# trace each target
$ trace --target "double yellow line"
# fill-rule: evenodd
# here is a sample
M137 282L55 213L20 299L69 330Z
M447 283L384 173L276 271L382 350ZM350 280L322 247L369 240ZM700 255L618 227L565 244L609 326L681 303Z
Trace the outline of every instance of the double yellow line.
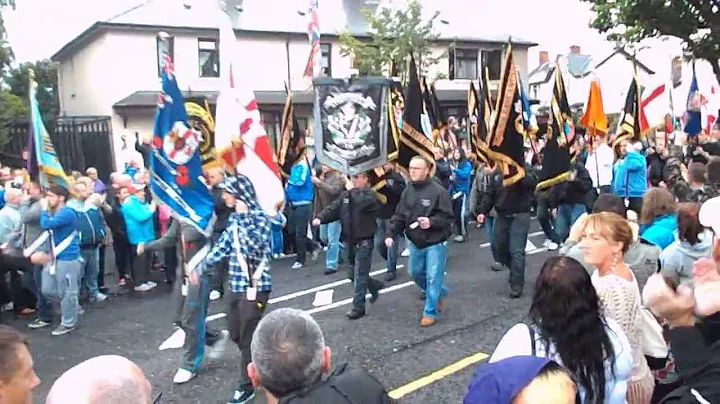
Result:
M488 358L487 354L480 352L462 359L456 362L434 372L393 390L389 394L392 399L399 399L417 390L433 383L476 363Z

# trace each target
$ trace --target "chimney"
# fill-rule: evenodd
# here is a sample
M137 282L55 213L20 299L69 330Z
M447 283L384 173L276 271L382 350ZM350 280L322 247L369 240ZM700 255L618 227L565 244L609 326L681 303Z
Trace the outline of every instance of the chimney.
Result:
M539 65L541 66L549 61L549 55L548 51L540 51L539 54Z
M570 47L570 50L571 54L580 54L581 52L581 47L577 45L574 45Z

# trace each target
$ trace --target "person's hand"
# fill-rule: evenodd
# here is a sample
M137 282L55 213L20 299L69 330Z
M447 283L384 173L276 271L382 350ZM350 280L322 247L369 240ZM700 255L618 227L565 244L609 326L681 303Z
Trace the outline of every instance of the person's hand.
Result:
M322 182L323 181L319 178L315 176L312 176L311 179L312 183L316 185Z
M586 225L586 222L589 216L587 213L583 213L575 222L572 226L569 233L568 240L571 241L578 242L582 239L582 235Z
M145 251L144 243L140 243L137 245L137 249L136 253L138 256L142 255Z
M686 285L680 285L675 292L667 284L662 274L657 273L651 276L648 280L643 290L643 301L653 314L660 318L665 319L671 327L692 326L694 323L694 318L693 309L695 305L692 289Z
M695 313L701 316L710 316L720 311L720 299L717 298L720 296L720 268L715 261L710 258L702 258L694 263L693 268L693 276L695 304Z
M660 181L658 185L661 188L667 188L667 184L663 181Z
M485 215L484 214L480 214L476 216L477 222L478 223L484 223L486 219Z
M52 261L52 256L49 254L41 252L36 252L32 254L31 254L29 258L30 262L33 264L40 265L44 265Z
M49 205L48 202L47 198L44 198L40 199L40 205L42 210L47 210Z
M312 225L316 227L321 225L321 220L318 218L314 218L312 221Z
M189 284L194 285L198 285L199 281L199 276L197 272L195 271L190 271L188 274L188 280Z
M551 211L552 217L555 218L557 217L557 208L553 208Z
M235 212L238 213L247 213L249 210L248 206L243 202L239 200L237 200L235 204Z
M389 237L385 239L385 246L388 248L392 247L393 243L393 239Z
M419 217L417 220L418 223L421 229L425 230L429 228L431 223L430 224L430 219L426 217Z

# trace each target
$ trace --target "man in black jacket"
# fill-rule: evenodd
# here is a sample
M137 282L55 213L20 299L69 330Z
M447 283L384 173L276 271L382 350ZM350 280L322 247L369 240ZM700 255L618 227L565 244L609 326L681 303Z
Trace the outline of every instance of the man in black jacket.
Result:
M365 172L351 176L351 181L346 184L347 190L329 206L319 213L312 223L315 226L340 220L342 228L342 238L349 249L349 257L354 258L354 290L353 309L346 315L351 321L365 316L365 297L368 290L371 294L370 302L374 303L379 295L379 290L384 287L383 283L370 277L369 273L372 259L373 240L377 225L376 221L379 211L379 202L375 193L368 185L368 177Z
M510 268L509 280L511 291L510 296L515 299L522 296L525 279L525 250L530 223L530 212L537 183L537 178L531 167L526 164L525 169L525 176L520 180L508 186L503 186L503 176L501 172L496 170L491 179L487 192L483 197L480 205L478 219L482 221L495 206L497 214L493 228L494 235L495 257L499 263Z
M435 173L435 177L440 183L444 189L448 190L450 186L451 181L452 169L448 160L445 156L443 149L439 147L435 147L433 151L435 159L436 170Z
M403 193L391 221L385 241L387 247L394 245L394 239L405 231L409 240L408 247L410 251L408 269L415 282L426 295L424 312L420 325L426 327L435 324L438 313L443 307L443 300L447 292L444 286L444 277L447 254L447 240L451 234L451 228L454 218L452 203L448 191L436 181L429 177L431 163L421 156L414 156L411 161L409 167L410 178L412 182Z
M551 189L548 196L549 204L555 218L555 230L561 242L565 242L569 235L570 229L577 219L584 213L586 213L586 206L587 194L592 190L593 186L592 180L586 168L580 161L576 161L571 169L570 177L565 181L555 185Z
M385 185L380 191L387 199L385 203L380 206L379 218L377 220L377 230L375 238L376 247L381 251L384 247L384 237L389 226L389 221L396 209L406 185L405 180L401 174L395 170L395 162L388 162L384 165L385 175ZM396 279L396 271L398 252L398 236L393 241L393 245L387 249L386 260L387 269L388 271L385 280L389 282Z

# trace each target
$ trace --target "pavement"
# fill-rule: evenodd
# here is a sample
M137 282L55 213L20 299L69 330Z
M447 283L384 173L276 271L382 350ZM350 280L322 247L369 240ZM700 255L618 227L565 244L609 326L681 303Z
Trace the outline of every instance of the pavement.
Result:
M397 279L388 284L376 303L368 306L367 317L351 322L344 315L351 308L352 288L343 271L323 277L324 257L300 270L291 270L292 257L275 261L272 270L274 288L268 310L289 307L310 311L321 327L335 364L349 361L364 368L377 378L400 403L460 403L476 368L487 358L503 335L512 325L525 320L531 297L533 281L545 259L551 254L542 247L544 237L533 222L527 259L525 293L521 299L510 299L506 273L489 271L492 258L483 229L472 229L470 241L460 244L451 242L445 283L450 289L444 310L434 327L419 328L423 305L419 289L412 283L405 267L399 269ZM160 285L154 290L144 294L134 292L112 295L107 301L88 306L75 332L57 338L50 335L51 327L39 330L28 330L25 325L30 319L16 319L9 322L28 336L37 372L42 381L35 394L36 401L42 402L53 382L68 368L97 355L114 354L128 357L141 367L153 386L154 394L162 392L162 403L224 403L235 387L239 373L240 354L234 345L223 359L213 361L206 359L197 377L185 385L174 385L172 381L181 353L181 349L158 349L175 332L170 319L171 308L169 287L162 282L162 272L154 272L153 277ZM227 301L222 299L211 303L208 324L215 329L226 328ZM323 289L333 289L333 305L313 307L316 292ZM380 271L375 276L384 279L384 264L376 254L372 271ZM398 265L406 265L407 259L402 257Z

